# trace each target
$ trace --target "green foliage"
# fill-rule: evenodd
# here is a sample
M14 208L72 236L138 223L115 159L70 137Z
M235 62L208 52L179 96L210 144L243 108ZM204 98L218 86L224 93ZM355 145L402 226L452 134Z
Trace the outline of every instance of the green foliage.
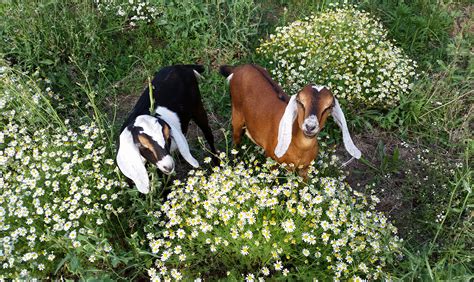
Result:
M400 104L386 115L374 118L386 129L400 128L404 135L408 135L416 132L418 136L432 144L436 144L448 148L457 147L462 150L465 145L464 141L470 138L470 131L469 124L472 120L470 105L474 102L472 87L473 83L474 61L469 55L470 46L474 43L474 36L467 30L463 30L445 47L450 63L437 62L440 71L434 74L424 74L410 93L401 97Z
M381 198L375 209L386 210L401 234L404 259L396 260L384 251L376 254L372 245L348 258L360 262L368 259L360 254L382 257L386 264L379 272L391 272L394 278L409 280L473 280L472 247L474 231L472 227L472 113L473 36L469 29L473 22L467 2L423 0L403 1L372 0L356 1L269 0L264 3L250 0L212 1L113 0L97 1L5 1L0 4L0 55L18 67L0 67L0 278L58 278L92 280L142 280L167 270L168 274L240 280L264 274L266 266L272 279L301 279L334 276L343 264L327 269L343 258L349 272L340 274L351 279L358 272L342 253L353 246L347 245L334 253L331 239L341 239L350 231L343 227L337 235L331 227L325 232L333 236L324 245L321 226L310 226L294 203L304 203L303 192L324 200L307 213L322 211L320 219L332 224L331 208L337 199L341 213L351 212L344 226L370 212L367 222L375 223L364 227L395 242L389 229L381 230L383 216L372 209L378 199L365 196L342 184L344 177L335 166L339 162L322 152L315 166L320 171L307 184L283 171L273 174L275 167L264 165L263 159L244 155L208 172L196 171L174 184L151 168L152 192L145 196L126 186L112 161L115 151L117 117L116 108L128 112L134 103L127 96L141 93L147 77L162 66L174 63L204 63L209 70L200 82L201 93L212 120L225 127L229 125L230 99L225 81L214 69L220 63L236 64L257 60L265 66L276 59L251 54L258 40L276 24L284 26L324 10L332 3L348 2L378 17L387 31L386 39L398 46L427 71L400 99L398 105L387 112L376 110L357 111L352 104L343 105L348 121L357 133L354 142L373 141L374 147L363 148L364 158L348 177L349 182L359 178L366 186L352 186ZM256 208L255 223L239 230L238 218L231 222L240 236L232 239L231 224L217 224L208 234L198 230L198 237L181 239L181 254L187 254L185 262L175 261L176 253L165 262L161 262L163 251L177 245L177 225L165 228L172 216L169 211L183 205L195 205L203 220L207 220L205 201L191 202L186 188L204 199L213 199L212 186L229 197L251 195L240 204L224 208L249 212L261 192L280 189L279 206ZM305 228L318 234L318 244L306 246L302 236ZM328 179L339 188L332 198L325 192ZM328 128L320 135L320 141L335 133ZM261 233L267 227L271 235L268 243ZM194 216L190 209L178 211L184 216ZM235 183L228 192L221 181ZM255 181L254 188L244 189L250 180ZM192 235L191 226L178 227ZM391 198L397 205L384 209ZM274 269L278 260L282 265L280 272ZM201 154L195 140L190 145ZM171 201L164 199L171 189ZM160 240L166 243L156 252ZM324 260L326 255L334 258L331 262ZM366 267L377 267L369 260ZM388 242L380 237L373 242ZM287 206L292 203L296 212Z
M300 91L306 84L311 83L328 86L335 95L353 106L364 108L376 107L381 108L390 108L397 104L400 97L409 92L415 73L416 63L404 55L402 50L393 45L386 37L386 33L381 25L367 13L361 12L351 6L324 11L294 22L287 26L277 28L274 34L257 49L270 63L270 71L277 80L283 83L292 94Z
M428 68L435 65L434 62L447 59L447 53L444 47L450 42L450 35L454 22L454 18L449 6L451 1L419 0L412 1L367 0L369 1L363 1L361 6L380 18L389 31L389 35L397 41L410 56L420 62L423 67Z
M217 1L205 2L197 2L188 0L186 1L172 1L166 5L166 9L163 17L163 28L165 31L165 47L166 52L165 59L170 63L191 61L192 62L203 60L207 64L213 63L217 60L228 60L235 56L239 57L245 55L248 51L248 42L257 32L257 28L260 18L257 10L258 6L254 1L250 0Z
M3 95L0 99L0 219L1 277L51 277L60 273L84 275L83 271L92 269L101 264L110 265L110 259L113 253L113 241L105 226L110 217L118 216L124 209L114 205L124 185L119 179L114 161L107 157L108 150L104 132L94 124L84 124L73 130L68 120L60 120L51 105L53 93L41 93L39 86L29 77L3 66L0 78L0 88ZM29 96L31 103L25 103L25 96Z
M453 169L449 170L440 170L438 166L431 170L425 178L436 185L427 185L421 186L414 183L407 183L407 185L412 184L412 191L418 195L414 198L419 201L413 213L414 218L419 218L413 227L406 226L414 231L405 252L407 258L394 270L401 279L424 280L467 281L473 278L472 258L473 236L474 229L470 212L471 207L474 201L472 193L472 171L469 160L470 153L466 151L466 158ZM437 183L441 183L442 187L436 187ZM416 193L416 189L421 190ZM440 179L444 181L435 181Z
M255 155L246 153L247 159L230 161L221 153L221 166L212 168L210 174L203 170L191 171L186 181L175 180L172 191L159 211L155 211L156 223L147 227L151 251L156 257L155 266L148 271L150 278L187 280L198 278L216 279L227 277L231 279L274 279L283 278L305 280L309 278L326 279L332 278L349 279L376 279L386 274L381 270L388 261L392 261L399 252L400 241L396 235L396 230L381 213L375 211L376 196L370 199L352 189L339 178L334 176L334 165L338 162L323 152L317 170L314 165L310 170L308 183L302 182L300 177L288 176L285 169L279 170L272 159L260 164ZM233 149L232 154L239 153ZM324 169L323 163L329 167ZM331 176L326 176L329 171Z
M126 21L129 26L133 27L143 22L150 23L158 18L163 8L163 3L150 2L146 0L144 1L138 0L134 1L118 0L95 0L94 3L96 5L99 12L105 14L110 14L111 16L121 18Z
M47 77L52 83L52 88L71 104L78 103L86 103L87 97L78 96L78 83L84 83L85 77L89 78L89 83L102 98L114 90L101 91L110 87L110 81L116 81L126 76L137 59L133 57L145 53L152 44L151 35L157 33L155 28L138 28L131 30L124 26L124 21L114 17L107 17L98 13L95 7L88 1L67 1L29 2L21 1L8 4L1 12L3 20L1 24L2 36L6 42L0 46L0 51L8 60L19 65L25 70L33 71L39 70L41 77Z
M87 79L88 87L96 93L99 106L105 98L109 100L120 92L141 91L143 81L162 66L177 63L204 63L208 64L243 56L248 53L250 40L256 35L260 16L253 0L236 0L228 2L214 2L174 1L163 3L159 1L148 4L158 11L146 20L132 21L133 13L122 16L117 15L113 7L107 8L107 4L97 6L85 1L12 2L0 9L0 15L4 20L0 24L1 35L6 40L0 47L0 52L10 61L32 72L38 69L41 77L46 77L51 80L53 89L68 100L68 104L79 104L82 108L88 101L87 97L79 96L81 85ZM126 10L137 11L137 3L105 1L118 4Z

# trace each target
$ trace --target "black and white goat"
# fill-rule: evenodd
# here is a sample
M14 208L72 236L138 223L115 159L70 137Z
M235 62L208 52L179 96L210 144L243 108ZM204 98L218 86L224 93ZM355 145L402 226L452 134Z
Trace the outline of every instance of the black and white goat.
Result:
M149 178L144 164L146 160L154 164L165 174L171 174L174 170L175 165L170 153L177 148L186 161L194 167L199 167L198 161L191 155L185 135L188 129L190 120L194 121L203 132L213 154L216 154L212 132L209 126L206 112L203 106L199 89L197 79L204 70L203 65L175 65L162 68L155 76L152 82L152 92L155 103L154 113L149 113L151 104L148 86L143 92L133 110L121 128L120 141L117 157L117 163L123 174L132 180L140 192L149 193ZM217 158L213 157L215 163Z

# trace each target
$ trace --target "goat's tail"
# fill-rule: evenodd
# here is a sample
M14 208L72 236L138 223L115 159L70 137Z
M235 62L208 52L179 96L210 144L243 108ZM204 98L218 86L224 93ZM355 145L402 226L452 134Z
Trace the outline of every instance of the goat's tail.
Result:
M233 66L225 65L221 65L219 68L219 72L225 77L229 77L233 72L234 68Z
M185 67L191 68L195 71L199 73L203 73L205 71L205 67L202 65L195 64L191 64L189 65L182 65Z

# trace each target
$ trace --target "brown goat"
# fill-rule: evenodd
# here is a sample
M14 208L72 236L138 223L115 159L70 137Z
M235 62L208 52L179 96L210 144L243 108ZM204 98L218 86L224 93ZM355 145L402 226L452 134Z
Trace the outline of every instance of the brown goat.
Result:
M344 116L337 100L326 87L311 85L307 85L298 93L290 98L270 77L267 71L259 66L247 64L235 67L227 66L221 66L220 71L229 81L232 104L232 115L233 141L235 145L240 144L242 135L244 131L250 139L265 150L265 154L280 163L293 164L293 169L297 169L299 174L306 178L308 168L312 160L316 159L319 149L317 138L317 133L323 128L328 116L332 114L343 133L344 144L349 153L356 158L360 158L361 153L352 142L349 134Z

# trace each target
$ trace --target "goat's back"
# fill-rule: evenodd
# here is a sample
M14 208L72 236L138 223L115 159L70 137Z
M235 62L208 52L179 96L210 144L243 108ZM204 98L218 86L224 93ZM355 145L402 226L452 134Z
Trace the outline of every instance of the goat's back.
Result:
M174 65L165 67L156 72L152 82L152 92L155 104L155 107L159 105L167 108L185 119L190 115L191 106L199 102L201 99L195 72L202 73L205 67L201 65ZM127 126L132 123L135 118L140 115L150 115L149 109L151 105L148 84L130 114L122 126L121 131Z
M287 104L288 96L282 91L277 91L281 88L273 81L265 70L259 67L252 65L242 65L232 69L232 76L230 80L230 91L231 95L233 116L238 115L244 119L246 129L258 145L267 148L274 148L276 145L276 137L278 134L278 125Z

